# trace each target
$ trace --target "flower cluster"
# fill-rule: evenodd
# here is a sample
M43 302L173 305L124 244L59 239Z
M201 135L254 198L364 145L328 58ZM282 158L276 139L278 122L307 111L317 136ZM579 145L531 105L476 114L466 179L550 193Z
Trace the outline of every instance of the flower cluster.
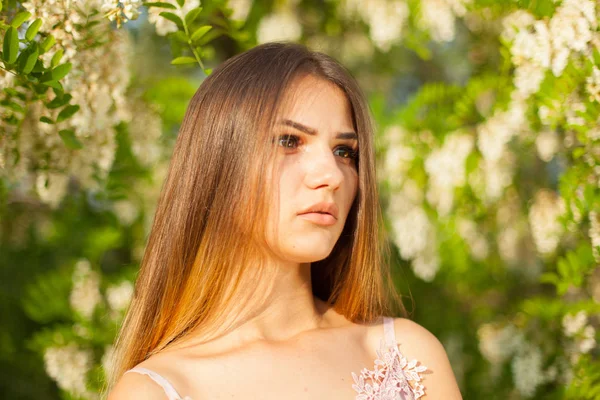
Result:
M52 2L33 0L22 4L32 15L43 19L45 32L54 36L57 44L55 48L64 50L63 61L72 63L72 72L64 78L63 85L66 91L72 95L72 103L81 107L71 119L53 124L41 122L40 118L46 111L39 102L29 105L16 142L5 141L5 164L10 165L10 179L21 182L22 190L34 189L42 201L54 207L58 205L68 189L69 176L73 178L84 188L96 188L107 175L113 163L116 146L114 128L119 122L131 120L130 104L126 93L130 80L129 56L131 43L127 31L111 31L103 19L97 24L86 24L88 14L99 7L99 2ZM81 149L73 150L66 147L58 132L65 129L73 130L76 138L82 145ZM103 39L102 44L90 45L90 36ZM54 52L50 51L44 55L44 62L48 63ZM51 117L57 118L57 110Z
M466 7L471 0L422 0L420 4L421 8L420 18L418 19L419 27L422 29L430 32L432 39L438 42L449 42L453 40L455 36L455 28L456 18L465 16L466 12Z
M88 373L93 365L92 356L91 351L82 349L73 343L64 346L47 348L44 354L44 361L47 374L56 381L58 386L63 390L85 398L93 398L93 394L88 392L86 382Z
M549 20L537 20L522 9L504 19L505 30L503 34L505 38L513 41L510 49L512 56L512 61L516 68L515 73L515 85L519 93L526 97L534 93L538 90L546 72L549 68L555 76L561 76L573 52L590 56L589 45L597 34L596 29L598 24L596 15L595 2L591 0L564 0Z
M381 51L388 52L393 45L399 43L403 36L403 31L409 15L409 9L407 3L403 0L392 1L382 0L372 0L365 2L358 0L346 0L340 3L340 13L348 19L358 15L369 27L371 40Z

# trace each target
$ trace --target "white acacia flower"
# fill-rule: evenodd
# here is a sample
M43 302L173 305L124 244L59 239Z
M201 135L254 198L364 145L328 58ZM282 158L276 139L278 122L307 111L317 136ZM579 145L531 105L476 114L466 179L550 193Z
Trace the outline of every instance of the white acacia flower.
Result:
M71 307L82 316L88 319L92 317L94 311L102 299L99 288L100 282L100 278L97 272L91 269L89 261L85 259L81 259L76 264L73 276L73 287L69 299Z
M478 330L477 334L479 341L479 349L482 355L492 364L500 364L509 359L512 355L523 347L525 343L524 335L514 325L510 324L503 327L499 327L495 324L491 323L481 324Z
M548 162L552 159L557 152L559 148L560 143L558 135L555 131L545 130L538 134L535 141L536 149L541 160Z
M427 157L425 161L425 169L429 176L430 181L437 186L451 188L463 186L465 182L465 163L474 146L474 138L470 135L457 132L448 135L441 148L433 150Z
M583 309L576 314L567 313L562 319L563 331L566 337L571 337L575 335L582 330L587 323L587 314Z
M584 354L589 352L596 347L596 341L595 336L596 332L593 326L589 325L584 328L582 333L582 337L577 340L577 347L580 352Z
M591 242L593 250L594 256L599 263L600 261L600 256L598 248L600 248L600 213L597 211L592 211L589 213L590 227L588 232Z
M553 253L558 245L564 229L558 218L564 213L565 206L563 200L555 193L548 190L542 189L535 195L534 202L529 212L529 219L530 227L534 242L538 251L543 255Z
M134 289L132 283L126 280L117 285L112 285L107 288L106 293L107 301L110 307L114 310L119 311L123 311L129 304L133 295Z
M419 206L414 206L404 213L399 215L390 215L392 222L392 228L395 238L395 242L399 249L400 253L403 258L408 260L413 259L426 249L427 244L427 240L430 232L433 228L425 211Z
M260 44L275 41L295 41L299 40L302 34L302 27L298 21L297 17L291 10L284 10L263 17L259 24L257 31L257 39Z
M101 359L101 364L103 368L106 373L112 371L113 366L114 362L115 350L113 345L106 345L105 348L104 353Z
M142 5L142 0L104 0L102 5L101 10L110 21L117 21L117 25L119 26L129 20L134 20L138 18L140 14L140 9Z
M600 102L600 70L594 64L593 68L592 73L586 80L586 91L588 92L590 101Z
M231 14L231 19L236 20L242 20L242 21L246 20L248 14L253 4L253 0L228 0L228 7L233 10L232 16Z
M445 0L422 0L420 9L421 13L418 22L422 29L429 31L433 40L439 42L449 42L453 40L455 36L455 24L456 16L451 3ZM462 2L453 2L459 4Z
M512 366L513 380L516 388L524 398L530 398L535 394L537 387L545 382L546 375L543 370L543 359L541 350L536 346L529 345L522 351L517 354L513 359L511 365Z
M429 244L425 251L421 252L411 263L412 268L416 276L423 280L427 282L431 282L434 278L438 271L440 266L440 261L437 249L428 247L434 247ZM430 243L434 243L433 241Z
M462 218L457 221L457 229L459 234L467 244L469 246L470 252L474 259L480 261L485 259L489 253L489 245L484 235L480 231L476 223L468 219Z
M83 396L87 391L86 383L87 379L87 375L93 364L91 350L80 349L76 344L72 343L65 346L59 347L50 347L45 350L44 357L45 368L47 373L57 384L61 389L79 396Z

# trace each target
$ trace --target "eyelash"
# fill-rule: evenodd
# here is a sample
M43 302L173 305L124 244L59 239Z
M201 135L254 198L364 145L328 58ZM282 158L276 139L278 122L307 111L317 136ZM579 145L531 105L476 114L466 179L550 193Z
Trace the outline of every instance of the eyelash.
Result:
M342 145L335 148L337 149L341 148L344 149L348 152L349 156L347 157L341 157L344 159L349 159L355 161L358 159L358 150L353 150L350 146L346 146ZM300 137L296 135L290 134L283 134L285 135L281 135L276 139L278 142L278 144L280 144L282 140L287 140L294 139L297 143L300 139ZM287 149L291 147L285 146L281 146Z

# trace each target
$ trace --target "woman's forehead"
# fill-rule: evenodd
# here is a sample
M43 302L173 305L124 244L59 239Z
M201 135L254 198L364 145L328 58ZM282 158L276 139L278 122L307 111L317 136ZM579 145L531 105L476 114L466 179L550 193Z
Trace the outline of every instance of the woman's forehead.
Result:
M303 125L317 129L319 127L325 128L329 126L338 129L353 130L351 107L347 97L343 90L333 83L318 77L308 75L296 80L291 84L284 97L276 123L287 120L299 123Z

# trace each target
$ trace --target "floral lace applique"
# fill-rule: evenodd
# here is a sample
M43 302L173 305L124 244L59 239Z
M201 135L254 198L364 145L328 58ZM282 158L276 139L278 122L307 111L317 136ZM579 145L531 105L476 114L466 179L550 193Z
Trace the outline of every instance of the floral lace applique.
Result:
M385 341L381 338L380 347L376 352L378 357L375 361L374 370L364 368L358 377L353 371L352 376L355 383L351 386L358 394L355 400L390 400L407 399L414 400L418 399L424 395L424 386L420 383L422 379L420 373L428 369L424 365L417 366L418 360L408 361L404 355L399 351L397 342L394 341L393 344L386 349ZM400 397L401 393L405 397Z

